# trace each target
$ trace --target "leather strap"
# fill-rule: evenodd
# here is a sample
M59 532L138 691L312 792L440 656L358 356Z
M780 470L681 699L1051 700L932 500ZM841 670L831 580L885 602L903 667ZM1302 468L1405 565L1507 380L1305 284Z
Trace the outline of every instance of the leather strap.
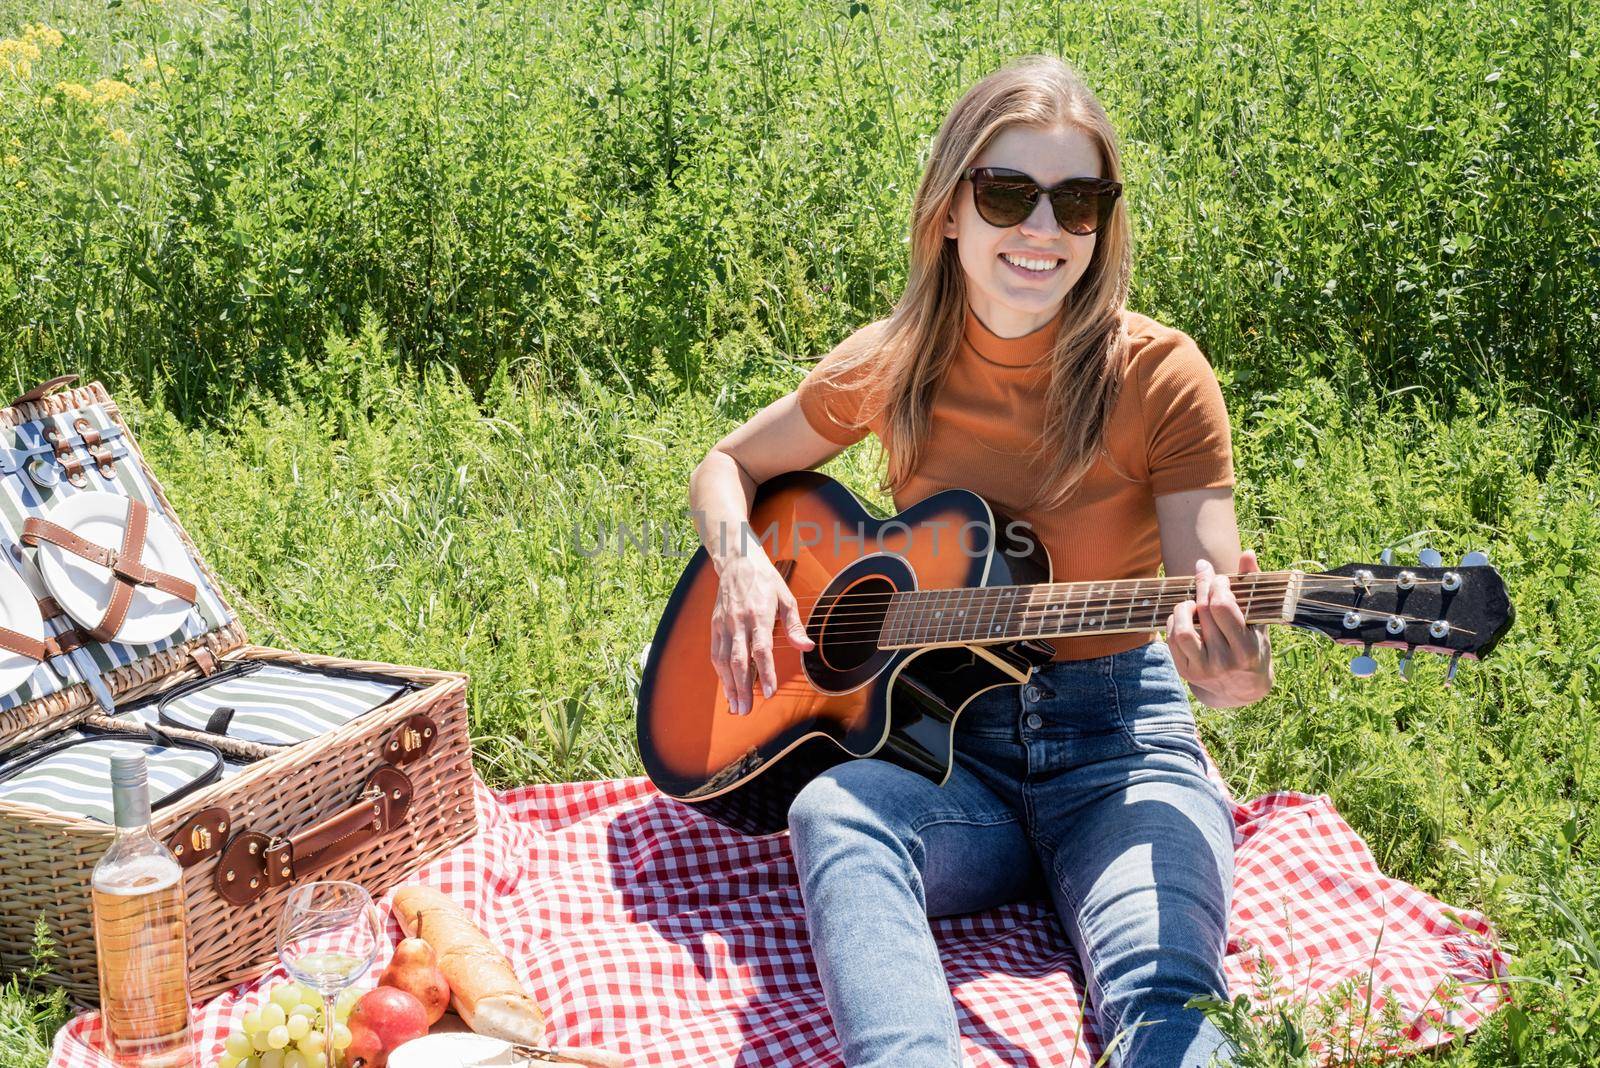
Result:
M35 661L42 661L47 653L45 643L8 628L0 627L0 649L15 653Z
M13 407L26 402L34 402L42 399L51 392L69 385L77 380L79 376L75 374L67 374L50 379L33 387L19 396L14 398L8 404Z
M86 633L74 627L57 636L46 638L44 644L46 657L51 658L69 653L85 645Z
M66 629L60 634L55 636L47 635L42 644L46 659L52 659L58 656L70 653L86 644L87 635L80 629L74 626ZM48 596L36 598L41 614L47 620L62 617L66 615L55 600Z
M211 676L217 669L217 661L213 651L203 646L198 646L189 652L190 658L203 676Z
M127 520L120 549L110 550L87 540L59 525L38 517L30 517L25 520L21 539L25 545L35 546L41 541L48 542L84 559L110 569L114 580L111 598L99 623L88 630L90 636L100 641L111 641L125 621L135 585L146 585L194 604L199 593L193 583L146 566L142 561L148 527L149 508L130 496Z
M413 781L400 770L384 764L369 775L358 798L350 805L290 837L272 836L250 831L237 832L226 844L218 860L215 878L219 895L236 906L248 905L268 889L282 887L314 876L336 862L373 843L405 824L413 799Z

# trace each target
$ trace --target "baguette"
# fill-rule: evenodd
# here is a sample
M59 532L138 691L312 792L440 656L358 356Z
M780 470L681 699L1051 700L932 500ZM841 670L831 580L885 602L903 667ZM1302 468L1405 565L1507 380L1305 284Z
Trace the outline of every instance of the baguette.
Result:
M401 888L393 898L394 911L406 935L423 939L432 946L451 989L451 1005L472 1032L518 1044L542 1046L545 1018L537 1003L528 996L503 953L493 945L462 908L444 894L428 886L412 885Z

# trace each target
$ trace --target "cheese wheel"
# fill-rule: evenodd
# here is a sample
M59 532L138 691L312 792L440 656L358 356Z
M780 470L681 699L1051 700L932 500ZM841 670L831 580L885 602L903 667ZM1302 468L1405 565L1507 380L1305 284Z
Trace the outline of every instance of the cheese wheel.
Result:
M394 911L406 935L424 939L435 951L441 969L450 985L452 1007L474 1033L530 1046L542 1044L545 1025L543 1013L521 985L503 952L495 947L461 907L444 894L428 886L412 885L397 890L393 900Z

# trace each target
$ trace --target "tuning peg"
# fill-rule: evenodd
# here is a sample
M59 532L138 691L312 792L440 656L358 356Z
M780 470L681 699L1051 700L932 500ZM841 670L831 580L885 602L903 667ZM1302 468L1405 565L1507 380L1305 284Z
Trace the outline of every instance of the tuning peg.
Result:
M1438 567L1442 565L1442 555L1437 551L1431 548L1424 548L1419 553L1419 561L1422 566L1433 568Z
M1400 678L1411 681L1410 669L1411 661L1415 646L1408 645L1398 659L1398 667Z
M1452 655L1447 667L1444 679L1445 685L1452 686L1461 655L1459 652Z
M1392 548L1384 548L1380 555L1380 562L1384 565L1391 565L1393 558L1393 552Z
M1350 661L1350 670L1355 677L1364 678L1371 677L1376 671L1378 666L1376 660L1370 656L1370 643L1364 647L1363 653L1356 656Z
M1488 554L1480 550L1475 550L1469 552L1461 558L1459 566L1466 567L1484 566L1488 564L1489 560Z

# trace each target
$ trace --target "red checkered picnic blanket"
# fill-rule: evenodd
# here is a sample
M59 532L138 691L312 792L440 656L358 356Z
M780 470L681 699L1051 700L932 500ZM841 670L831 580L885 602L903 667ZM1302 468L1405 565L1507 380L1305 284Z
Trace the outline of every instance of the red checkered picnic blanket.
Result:
M661 794L643 777L522 787L500 792L476 785L480 834L415 875L461 902L502 948L549 1018L547 1040L565 1045L606 1047L638 1066L825 1066L841 1062L814 968L787 835L745 838ZM1304 998L1371 1006L1371 1023L1352 1022L1350 1040L1372 1049L1382 1009L1392 999L1409 1041L1422 1048L1470 1031L1501 1002L1507 959L1483 916L1454 909L1380 872L1368 848L1323 796L1276 792L1235 806L1236 876L1227 971L1231 991L1262 1005ZM958 1010L969 1065L1090 1065L1101 1051L1101 1037L1082 1015L1074 955L1044 899L932 922ZM203 1065L214 1065L227 1031L261 998L260 985L285 978L280 969L195 1007ZM71 1020L56 1036L52 1068L110 1068L99 1050L98 1017L89 1013ZM391 915L390 936L403 936ZM366 984L388 960L387 949Z

